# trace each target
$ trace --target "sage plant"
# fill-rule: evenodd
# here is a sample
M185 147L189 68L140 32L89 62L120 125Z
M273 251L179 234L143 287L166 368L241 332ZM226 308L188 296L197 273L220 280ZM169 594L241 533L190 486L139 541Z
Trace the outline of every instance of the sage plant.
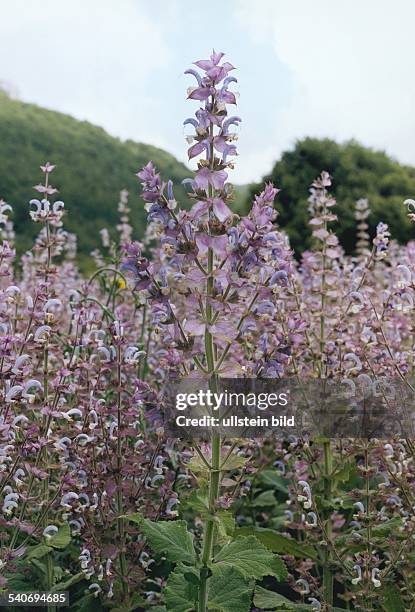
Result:
M94 269L89 278L78 271L75 236L64 229L67 209L51 182L59 184L59 168L44 162L36 197L28 206L28 217L40 228L31 249L17 258L12 206L0 200L0 590L69 590L73 610L92 609L247 612L254 609L319 610L414 610L415 449L410 432L387 429L395 420L394 386L412 397L415 362L414 341L415 242L398 246L385 223L379 222L373 236L367 227L368 202L361 198L356 204L357 237L356 254L346 255L336 236L336 203L330 192L332 179L325 170L311 184L308 202L313 247L294 258L284 228L278 228L277 188L267 183L242 218L233 212L233 191L228 179L237 158L238 117L233 66L218 52L186 72L194 81L188 91L189 103L196 104L195 115L185 121L189 159L195 171L185 182L189 202L176 203L172 181L164 181L150 161L138 174L150 223L141 242L135 241L129 216L135 205L123 189L118 202L120 221L115 229L99 228L102 246L91 254ZM339 382L360 394L376 388L386 414L384 438L310 437L228 439L215 432L207 442L171 438L165 428L163 390L176 378L190 378L208 384L222 378ZM415 200L407 200L408 217L415 220Z
M272 224L277 214L272 206L277 191L271 184L256 198L250 214L238 222L231 209L232 189L227 180L236 153L237 127L241 120L237 115L228 116L227 106L236 104L236 96L230 88L237 80L229 74L235 69L229 62L222 62L223 54L214 52L209 59L194 62L203 74L194 69L186 70L196 81L196 87L188 88L188 98L202 103L195 113L195 118L186 119L184 125L193 127L194 133L188 136L190 161L198 157L195 177L184 181L190 186L189 197L193 203L189 210L179 209L170 182L165 184L150 162L139 174L149 219L160 241L162 253L160 265L144 263L138 251L124 263L135 274L137 290L146 290L145 298L152 304L153 325L159 328L160 340L166 351L166 369L182 376L196 375L208 379L217 376L242 376L249 372L268 377L282 371L285 356L272 347L271 333L263 329L259 339L262 352L252 351L252 335L256 334L257 320L266 321L280 290L287 284L292 266L292 256L286 238L277 232ZM230 575L222 570L219 563L220 555L229 554L236 559L232 567L235 589L248 601L251 587L247 577L261 579L265 574L283 577L283 564L275 565L276 561L254 537L235 539L225 537L226 545L218 549L218 534L226 530L219 503L224 473L236 465L242 467L246 461L238 455L239 463L232 460L238 448L224 444L220 434L212 431L210 444L202 449L195 445L195 455L189 464L202 482L207 478L207 488L201 492L198 503L204 506L202 516L204 523L202 542L193 561L195 588L191 595L200 612L204 612L221 594ZM167 601L175 597L170 583L186 582L181 570L168 580ZM256 556L269 559L269 566L251 570ZM237 562L237 552L248 557L246 563Z

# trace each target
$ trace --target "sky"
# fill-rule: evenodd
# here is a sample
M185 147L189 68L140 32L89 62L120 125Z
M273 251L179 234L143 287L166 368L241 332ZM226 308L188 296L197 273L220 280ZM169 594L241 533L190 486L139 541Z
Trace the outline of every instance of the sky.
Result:
M212 0L204 3L192 0L0 0L0 83L20 99L63 112L104 127L112 135L160 146L186 162L186 147L182 122L197 110L197 103L186 100L186 88L193 83L193 77L182 73L194 61L208 57L212 49L225 52L228 60L237 67L238 114L243 120L239 136L239 155L232 178L236 184L256 181L269 172L283 151L292 148L297 140L306 136L331 138L341 141L353 138L370 147L384 150L401 162L415 165L415 46L414 42L415 2L408 0Z

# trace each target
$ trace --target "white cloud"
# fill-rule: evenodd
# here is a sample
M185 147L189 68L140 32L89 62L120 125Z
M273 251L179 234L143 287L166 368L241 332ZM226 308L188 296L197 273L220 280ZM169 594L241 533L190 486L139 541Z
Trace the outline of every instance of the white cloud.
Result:
M21 99L74 115L102 126L112 134L158 145L185 159L185 144L182 137L181 121L195 110L184 100L188 79L182 75L188 63L214 46L229 52L229 59L238 66L241 96L236 113L243 118L237 166L231 177L238 182L256 180L269 171L277 157L299 138L306 136L327 136L342 140L354 137L367 145L385 149L402 161L415 164L415 148L411 137L415 130L415 95L413 39L412 28L415 21L415 3L409 0L350 0L346 2L323 0L236 0L223 4L223 0L211 0L211 12L223 16L211 32L204 24L204 7L189 0L18 0L0 0L0 78L16 88Z
M163 39L163 20L150 19L145 10L148 4L135 0L28 0L0 0L1 15L0 36L2 51L0 55L0 78L15 87L22 99L65 112L103 126L113 134L126 138L162 143L164 138L153 134L151 123L145 116L155 108L151 90L151 77L154 70L168 62L169 54Z
M250 0L239 0L237 12L241 25L247 29L254 41L269 40L278 59L288 66L292 76L291 98L285 108L274 116L274 127L278 136L279 152L292 145L295 139L305 136L326 136L341 140L354 137L369 146L384 149L405 163L415 163L415 147L411 139L415 131L415 82L413 78L415 63L413 48L413 25L415 21L415 4L410 0L397 0L392 3L388 0L350 0L346 2L334 2L330 0L294 0L290 2L270 0L256 0L254 11Z

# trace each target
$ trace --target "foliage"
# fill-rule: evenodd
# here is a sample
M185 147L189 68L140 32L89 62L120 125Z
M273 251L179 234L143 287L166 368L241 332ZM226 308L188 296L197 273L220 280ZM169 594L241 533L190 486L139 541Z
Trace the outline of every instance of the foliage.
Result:
M85 121L79 121L67 115L15 100L0 90L0 140L2 144L0 155L0 192L2 197L14 206L14 224L19 235L18 248L20 253L29 247L35 235L34 227L27 220L26 203L31 196L31 188L38 180L36 169L40 159L53 159L59 170L59 185L71 210L71 214L65 223L68 229L77 234L80 254L84 256L99 246L99 229L108 228L111 236L116 237L114 229L118 220L113 203L122 187L135 194L137 189L133 173L151 157L172 179L178 188L178 193L183 194L180 182L189 175L189 171L171 155L158 148L128 140L124 142L107 134L104 130ZM145 221L144 211L139 207L135 207L130 217L136 236L143 237Z
M354 218L354 203L361 198L368 198L371 210L371 214L368 220L371 236L375 236L375 228L381 220L388 224L395 239L404 244L413 236L410 224L405 216L401 201L413 196L415 189L415 168L402 165L382 152L371 150L354 141L339 144L329 139L306 138L297 142L293 150L284 152L271 171L263 180L274 182L281 190L279 201L280 222L289 235L292 246L299 253L311 245L311 234L308 224L307 202L304 195L314 178L324 169L333 177L332 193L337 202L336 210L339 220L337 234L346 252L351 253L355 250L356 240ZM245 206L245 211L249 206L249 201L260 188L260 185L252 185Z

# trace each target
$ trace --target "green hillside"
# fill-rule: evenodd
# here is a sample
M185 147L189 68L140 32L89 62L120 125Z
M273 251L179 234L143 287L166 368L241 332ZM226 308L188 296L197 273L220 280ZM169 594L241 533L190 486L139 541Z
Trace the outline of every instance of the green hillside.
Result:
M365 197L369 199L371 214L368 219L369 231L373 237L378 221L388 222L393 237L403 243L413 238L413 228L407 218L403 201L407 198L415 198L415 168L400 164L383 152L371 150L354 141L340 144L328 139L307 138L297 142L293 150L284 152L280 160L276 162L270 174L266 176L259 185L252 185L245 200L244 210L248 208L250 198L261 189L263 181L271 180L281 191L278 197L279 222L288 232L292 245L296 251L302 251L310 245L311 232L308 223L307 201L308 189L311 183L323 170L327 170L333 177L331 192L337 199L336 213L340 221L333 226L347 252L353 252L356 235L356 225L354 217L354 205L357 199Z
M120 190L126 188L129 192L135 236L142 237L145 226L145 214L135 173L151 158L165 179L171 178L176 185L176 197L183 200L184 190L180 183L191 172L170 154L153 146L111 137L101 128L84 121L79 121L67 115L12 99L0 90L0 197L10 203L14 210L13 218L18 236L17 245L19 251L29 248L39 228L29 220L28 201L37 196L32 187L41 180L39 165L47 161L57 164L52 183L59 191L68 212L64 220L65 227L77 234L79 251L84 257L100 244L99 230L105 226L112 232L118 222L117 204ZM331 140L307 138L298 142L293 150L285 152L269 174L263 180L271 180L282 190L278 198L279 222L289 233L293 247L300 252L310 244L310 229L308 225L307 196L310 183L323 169L329 171L333 178L332 193L337 197L339 222L337 232L347 251L353 252L355 237L354 203L359 198L368 196L372 212L368 220L372 236L380 219L390 224L393 236L403 243L413 236L402 201L406 198L415 196L415 168L401 165L384 153L368 149L353 141L339 144ZM235 186L234 210L239 213L247 212L254 193L260 190L262 182L257 185Z
M56 186L68 212L64 220L65 228L77 233L80 253L86 254L99 245L99 229L106 227L111 231L118 222L117 204L120 190L126 188L130 193L130 203L133 223L137 236L142 236L145 225L145 211L139 197L138 180L134 175L149 159L153 161L166 179L171 178L178 186L175 197L183 195L181 181L189 175L189 170L171 155L156 147L131 141L122 141L109 135L101 128L84 121L79 121L67 115L12 99L0 90L0 197L12 205L14 210L13 218L18 236L17 245L20 251L31 246L31 239L40 229L29 220L28 207L29 200L38 196L32 187L41 180L40 164L49 161L57 164L52 183Z

